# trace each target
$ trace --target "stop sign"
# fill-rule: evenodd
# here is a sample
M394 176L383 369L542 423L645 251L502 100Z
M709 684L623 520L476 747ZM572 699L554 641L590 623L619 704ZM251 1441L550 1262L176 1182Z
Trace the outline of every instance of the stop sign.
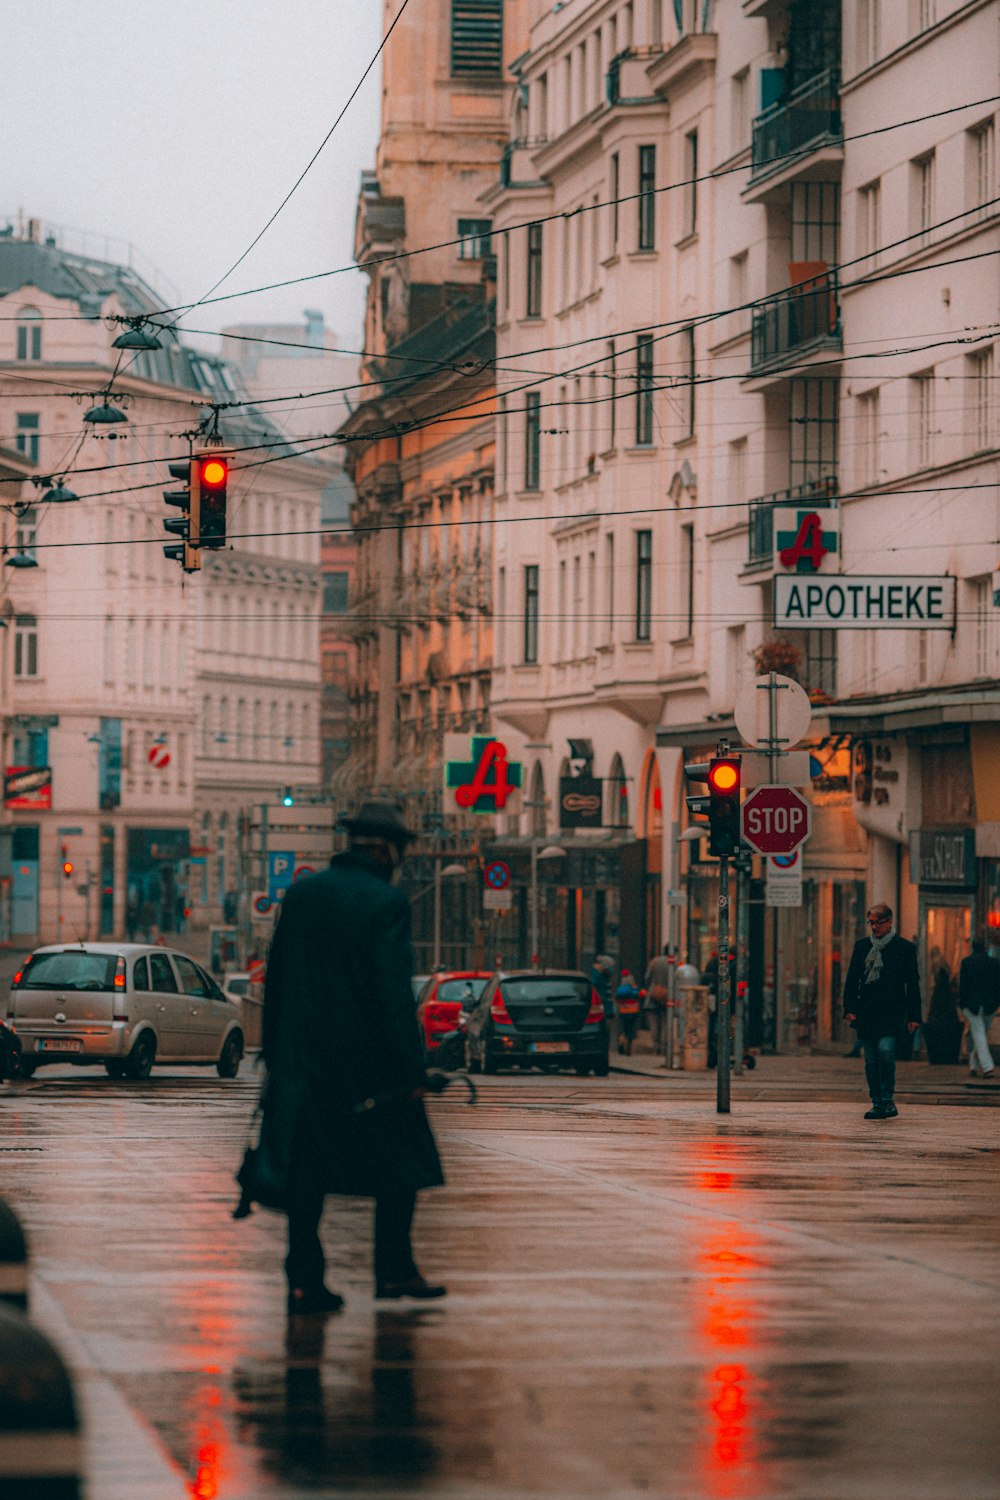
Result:
M741 830L744 841L759 853L766 855L789 854L801 845L809 836L811 829L811 805L808 799L794 787L779 785L762 785L752 791L743 804L741 812Z

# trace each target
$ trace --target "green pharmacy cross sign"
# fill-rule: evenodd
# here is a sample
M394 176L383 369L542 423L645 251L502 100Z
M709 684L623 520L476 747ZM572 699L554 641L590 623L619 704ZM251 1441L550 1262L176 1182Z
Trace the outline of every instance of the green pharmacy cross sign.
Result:
M775 517L775 546L782 569L802 573L818 572L827 556L838 552L838 533L835 518L832 526L823 527L823 511L803 509L782 509ZM827 521L831 521L831 512L826 512ZM788 529L780 529L785 522Z
M468 760L447 760L445 767L445 786L447 798L453 799L456 809L478 813L494 813L502 810L511 794L522 786L522 763L508 761L506 745L488 736L474 736L471 740L471 754Z

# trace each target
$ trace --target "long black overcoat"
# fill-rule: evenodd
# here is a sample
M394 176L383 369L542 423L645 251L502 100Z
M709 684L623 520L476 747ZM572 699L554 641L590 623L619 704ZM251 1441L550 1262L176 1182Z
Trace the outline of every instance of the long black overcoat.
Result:
M444 1182L440 1161L422 1101L408 1096L427 1081L411 986L410 904L362 855L346 853L335 856L329 869L295 882L286 894L268 958L263 1019L263 1052L268 1071L262 1134L272 1168L283 1176L292 1152L310 1151L321 1165L327 1192L371 1196L398 1188L421 1189ZM373 1099L374 1107L358 1114L353 1106Z
M922 1018L916 946L896 934L882 951L883 969L879 978L872 984L865 983L865 962L871 946L868 938L861 938L854 947L844 986L843 1009L845 1015L855 1014L857 1035L863 1040L875 1040L882 1036L901 1035L909 1022L920 1023Z

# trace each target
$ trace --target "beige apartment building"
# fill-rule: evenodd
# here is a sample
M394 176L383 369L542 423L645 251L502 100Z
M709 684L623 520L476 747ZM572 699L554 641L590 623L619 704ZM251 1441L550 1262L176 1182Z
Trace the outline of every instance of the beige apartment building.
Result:
M284 786L316 788L319 762L318 525L324 470L295 452L246 400L229 364L185 346L175 334L161 329L158 348L115 349L112 340L164 304L133 266L64 247L59 233L29 219L0 234L0 448L17 456L4 462L2 675L7 792L0 835L0 931L15 942L145 931L185 932L197 948L211 925L233 922L240 892L258 888L260 807L280 802ZM234 454L229 484L227 548L204 556L202 570L189 576L163 555L166 489L178 489L166 465L187 456L189 433L215 404L223 409L218 430ZM258 455L262 446L280 462L239 473L243 454Z
M974 932L1000 940L997 850L1000 644L993 575L1000 555L996 381L998 206L995 124L1000 9L995 0L744 0L743 5L595 3L531 7L530 47L517 61L518 95L500 178L486 197L498 250L498 518L492 718L529 766L529 805L511 837L556 837L566 856L553 882L548 939L554 958L584 963L604 947L633 966L667 938L704 965L715 946L716 870L698 841L679 838L687 823L682 766L735 733L731 710L741 685L771 666L797 677L812 696L814 834L804 853L803 906L783 912L765 905L763 862L752 868L748 983L752 1039L779 1048L837 1039L841 974L868 901L888 898L906 935L918 934L925 974L956 966ZM559 812L562 777L581 768L602 782L602 827L573 830Z

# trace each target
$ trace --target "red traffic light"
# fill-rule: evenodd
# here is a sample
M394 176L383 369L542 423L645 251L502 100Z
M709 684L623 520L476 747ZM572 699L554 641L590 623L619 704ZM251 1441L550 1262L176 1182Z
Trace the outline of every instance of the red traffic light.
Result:
M226 485L228 477L228 464L225 460L213 457L201 461L201 482L203 488L218 489Z
M710 787L713 792L724 794L739 790L740 776L740 768L736 761L720 759L713 762L710 767L708 781Z
M74 870L73 861L65 860L62 865L62 870L64 875L67 879L71 877Z

